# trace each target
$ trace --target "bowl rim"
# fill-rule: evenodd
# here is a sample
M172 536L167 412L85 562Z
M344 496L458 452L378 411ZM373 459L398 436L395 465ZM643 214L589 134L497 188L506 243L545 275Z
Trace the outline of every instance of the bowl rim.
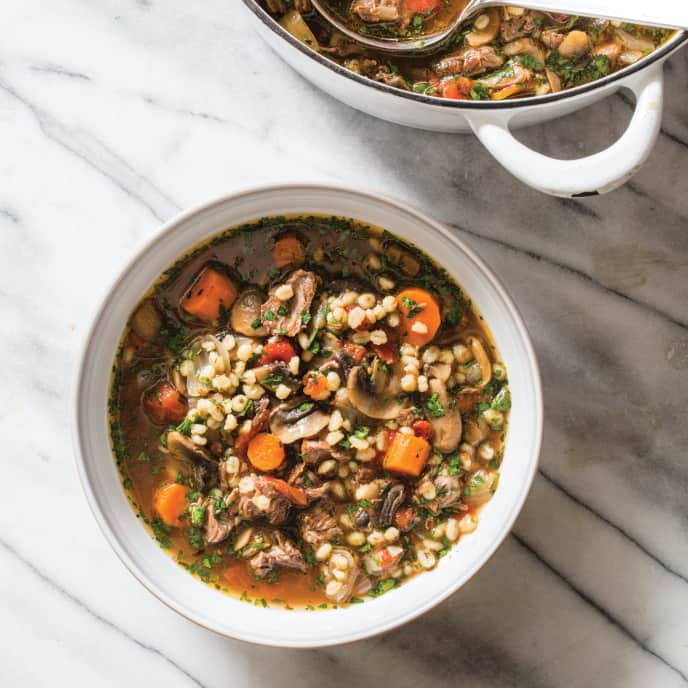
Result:
M544 408L540 369L531 339L520 312L499 278L477 253L446 226L412 205L385 195L371 193L351 186L332 183L291 183L249 186L214 198L175 215L161 225L134 249L114 278L110 280L90 313L78 352L72 381L70 410L73 452L80 483L90 509L107 542L127 569L148 591L169 608L202 627L226 637L271 647L312 648L347 644L388 632L413 620L441 603L468 581L487 563L509 534L529 494L538 469L543 440ZM94 335L111 302L115 299L131 268L155 245L178 227L218 207L247 197L279 192L300 192L311 191L358 196L368 202L386 205L394 211L403 212L432 227L472 261L508 313L526 355L532 384L534 433L532 450L519 492L504 516L495 538L462 579L457 577L456 582L433 595L404 614L377 622L374 627L346 632L338 640L282 641L259 637L251 633L228 634L217 628L203 615L164 592L152 578L147 575L111 529L105 512L93 486L88 466L92 460L85 447L85 437L90 433L82 421L83 389L87 366L94 343Z
M552 94L502 101L491 101L456 100L434 97L395 88L360 75L345 68L334 61L316 52L291 35L260 6L256 0L242 0L244 5L269 29L305 56L334 73L366 87L403 99L437 107L462 110L510 110L554 103L588 93L625 79L657 62L662 61L688 41L688 31L677 30L675 35L652 53L635 63L594 81Z

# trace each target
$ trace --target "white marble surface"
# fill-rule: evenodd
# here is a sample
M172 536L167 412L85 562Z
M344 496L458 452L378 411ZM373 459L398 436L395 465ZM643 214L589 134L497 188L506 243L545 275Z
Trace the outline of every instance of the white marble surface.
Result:
M0 517L0 683L4 686L287 686L355 685L608 688L688 686L688 311L688 163L687 54L677 54L667 66L668 89L663 131L653 156L631 184L607 197L575 202L545 198L511 180L472 138L411 131L367 118L317 92L286 67L251 34L239 0L50 0L4 0L0 36L0 350L5 365L0 392L3 484ZM522 308L540 356L546 397L546 432L541 471L513 534L475 580L427 616L389 635L342 648L299 652L263 649L220 638L180 618L148 594L123 568L97 529L80 491L70 445L67 395L78 342L98 296L133 247L178 210L241 185L298 179L334 180L368 186L416 203L455 227L500 273ZM628 120L629 105L619 96L559 123L523 133L524 139L554 153L573 155L611 141Z

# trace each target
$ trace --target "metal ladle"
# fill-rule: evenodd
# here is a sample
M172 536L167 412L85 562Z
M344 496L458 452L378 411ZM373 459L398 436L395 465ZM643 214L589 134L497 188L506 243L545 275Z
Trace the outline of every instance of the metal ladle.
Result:
M684 0L524 0L517 5L529 9L573 15L610 19L635 24L678 29L688 29L688 3ZM434 51L455 32L461 24L491 7L504 6L506 0L469 0L450 27L438 33L406 38L395 37L379 38L364 35L351 28L332 12L327 5L326 0L311 0L312 5L321 16L338 30L353 40L372 49L392 53L409 53L420 54Z

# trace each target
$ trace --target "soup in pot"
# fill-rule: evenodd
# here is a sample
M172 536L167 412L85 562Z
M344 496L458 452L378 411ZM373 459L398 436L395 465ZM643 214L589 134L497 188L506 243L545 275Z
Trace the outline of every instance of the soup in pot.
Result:
M672 35L674 31L573 15L542 12L511 6L489 8L458 29L449 40L432 55L404 57L372 51L336 31L314 11L309 0L261 0L265 7L287 31L313 49L359 75L406 91L453 100L500 100L550 94L591 82L637 62L654 51ZM461 0L329 0L349 26L360 33L380 37L417 37L441 31L457 17L464 5Z

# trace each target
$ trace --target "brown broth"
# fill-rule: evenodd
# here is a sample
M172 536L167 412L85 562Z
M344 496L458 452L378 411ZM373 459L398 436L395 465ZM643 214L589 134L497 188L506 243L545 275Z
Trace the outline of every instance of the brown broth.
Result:
M319 272L322 282L331 290L338 279L350 284L359 280L369 284L380 272L393 277L398 287L423 283L437 293L443 304L444 323L436 338L440 340L458 329L464 337L476 333L487 345L491 361L501 360L485 322L459 286L438 266L416 248L382 230L342 218L318 216L266 218L225 232L187 253L161 276L146 298L152 299L163 318L162 339L154 344L141 346L132 353L133 332L126 328L115 368L110 406L110 424L114 452L129 499L162 547L189 571L217 589L258 605L316 608L332 607L323 593L319 568L312 564L306 574L282 569L268 580L257 580L249 568L248 559L237 560L231 546L232 540L213 545L190 541L191 528L167 528L157 518L152 504L157 489L171 482L192 483L194 478L191 464L173 459L164 449L165 428L152 424L142 408L142 394L158 380L172 378L180 351L200 333L218 329L192 322L180 312L177 304L200 268L210 262L224 264L238 284L255 283L266 288L283 280L283 273L276 274L270 251L277 236L298 236L306 248L308 268ZM367 267L366 257L371 251L371 239L381 242L386 262L381 271ZM496 447L494 471L498 473L506 428L489 430L485 441ZM477 520L479 506L464 506L462 515L473 514ZM336 505L337 518L347 510L346 503ZM406 538L410 547L419 537L414 531ZM464 423L479 412L472 408L464 416ZM292 525L285 526L285 533L296 538ZM415 278L403 272L419 268Z

